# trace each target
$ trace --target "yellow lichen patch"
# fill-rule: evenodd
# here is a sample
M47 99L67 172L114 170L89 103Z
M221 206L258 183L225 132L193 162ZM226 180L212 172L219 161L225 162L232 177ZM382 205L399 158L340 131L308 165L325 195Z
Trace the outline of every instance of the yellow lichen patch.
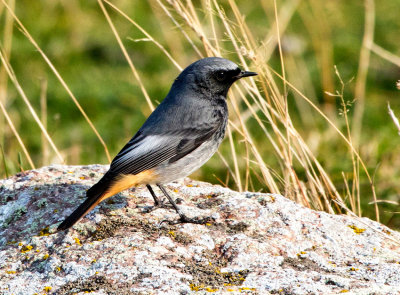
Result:
M242 287L240 287L239 290L240 292L247 291L256 291L256 288Z
M93 264L97 262L97 261L98 260L94 259L90 262Z
M260 204L260 205L265 206L267 206L268 203L274 203L276 200L276 198L272 196L267 196L263 197L259 197L257 200Z
M236 285L240 285L244 280L245 282L245 277L242 273L222 272L221 273L219 269L216 269L216 272L220 274L222 274L223 277L231 283Z
M336 267L336 263L332 261L328 261L328 263L332 264L332 266Z
M193 185L192 184L188 184L187 187L193 187Z
M205 290L205 291L210 292L214 292L218 291L218 289L214 289L210 287L206 287Z
M20 250L21 253L25 253L31 251L33 248L33 246L29 245L23 245L21 249Z
M348 270L351 271L357 271L360 269L353 267L352 267Z
M17 272L14 270L7 270L6 273L9 274L14 274Z
M57 272L60 272L61 271L61 267L58 266L55 268Z
M204 289L204 285L202 284L200 285L190 284L190 287L192 291L199 291L203 289Z
M173 191L174 193L178 193L180 191L178 189L174 189Z
M23 244L24 243L20 242L19 241L18 246L23 246Z
M176 233L173 231L169 231L168 233L171 237L175 238L176 237Z
M58 209L54 209L53 212L54 213L58 213L59 210Z
M360 234L364 232L366 229L356 227L355 225L348 225L349 228L353 229L353 230L356 234Z
M83 176L79 177L79 179L84 180L85 178L86 177Z
M43 256L43 260L47 260L49 258L49 254L46 254Z
M213 224L209 223L204 224L207 226L211 226Z
M349 290L345 289L344 289L339 292L341 293L345 293L349 292Z
M218 267L214 267L214 269L215 273L220 274L221 274L220 268ZM213 266L211 262L208 263L210 264L208 265Z
M45 286L43 290L43 291L47 293L51 291L52 289L52 287L50 286Z
M303 255L307 254L307 252L303 251L299 252L301 253L297 253L297 257L301 257Z
M81 246L82 245L79 238L74 238L75 243Z
M39 236L48 236L50 235L49 231L49 227L47 227L43 228L39 233Z

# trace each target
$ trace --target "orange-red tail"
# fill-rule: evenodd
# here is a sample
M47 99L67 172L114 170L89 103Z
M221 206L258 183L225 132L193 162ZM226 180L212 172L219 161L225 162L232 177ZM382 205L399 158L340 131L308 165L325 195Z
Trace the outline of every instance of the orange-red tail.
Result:
M127 174L129 175L114 175L110 172L106 173L101 180L87 191L87 199L69 216L58 226L57 231L65 230L71 227L102 201L124 190L136 185L143 184L153 183L157 182L156 174L151 170L146 170L135 175Z

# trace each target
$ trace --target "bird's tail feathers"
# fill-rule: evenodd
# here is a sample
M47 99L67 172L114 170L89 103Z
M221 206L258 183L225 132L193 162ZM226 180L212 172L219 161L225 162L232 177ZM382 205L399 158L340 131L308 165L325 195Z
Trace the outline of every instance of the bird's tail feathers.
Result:
M87 199L69 216L58 226L57 231L65 230L71 227L103 200L110 186L110 180L109 182L105 176L100 181L89 189L86 194L87 195Z

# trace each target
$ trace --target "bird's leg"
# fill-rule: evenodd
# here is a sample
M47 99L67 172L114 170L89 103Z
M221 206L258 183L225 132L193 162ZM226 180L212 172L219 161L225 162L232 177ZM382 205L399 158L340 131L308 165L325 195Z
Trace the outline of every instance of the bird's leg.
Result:
M160 206L162 203L157 197L152 188L150 185L146 185L147 188L152 196L153 197L155 206Z
M147 188L152 196L154 200L154 206L147 206L142 210L146 213L152 212L153 211L159 208L164 208L166 207L162 199L160 200L156 195L154 191L150 185L146 185Z
M163 193L167 198L174 208L180 217L180 219L179 220L175 222L167 221L169 224L186 223L203 224L208 223L213 220L211 217L201 218L203 219L194 218L190 218L183 214L172 198L167 192L166 190L162 185L158 184L157 185Z

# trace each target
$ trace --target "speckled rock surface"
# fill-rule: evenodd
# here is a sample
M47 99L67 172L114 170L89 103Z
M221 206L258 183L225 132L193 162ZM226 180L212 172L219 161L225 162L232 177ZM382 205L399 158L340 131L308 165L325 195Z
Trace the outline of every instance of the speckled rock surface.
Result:
M20 174L0 182L0 294L119 294L339 294L400 294L400 259L399 234L369 219L332 215L307 209L279 195L234 192L228 189L187 179L166 186L174 197L183 199L180 205L187 216L213 216L215 221L206 225L183 224L171 225L160 221L178 219L174 210L161 208L145 213L154 204L149 192L142 187L126 191L104 202L67 232L51 234L58 224L85 199L85 191L106 171L106 166L94 165L90 166L50 166Z

